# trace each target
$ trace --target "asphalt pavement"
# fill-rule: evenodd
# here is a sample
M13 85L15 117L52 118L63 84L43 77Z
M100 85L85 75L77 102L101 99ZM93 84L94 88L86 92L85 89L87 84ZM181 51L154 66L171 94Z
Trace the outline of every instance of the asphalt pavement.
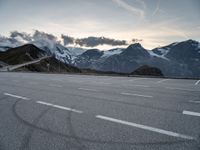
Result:
M51 74L2 72L0 75L0 150L200 150L200 80L175 79L128 77L99 76L85 75L59 74Z

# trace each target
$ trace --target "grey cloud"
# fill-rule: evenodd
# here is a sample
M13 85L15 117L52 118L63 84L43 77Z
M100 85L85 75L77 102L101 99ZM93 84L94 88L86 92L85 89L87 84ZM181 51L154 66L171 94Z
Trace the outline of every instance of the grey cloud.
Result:
M104 37L88 37L86 38L76 39L75 42L75 44L77 44L81 46L92 47L93 47L106 44L106 45L119 46L123 45L127 45L127 41L123 40L117 40Z
M90 47L95 47L101 45L103 45L120 46L128 45L128 42L125 40L120 40L104 37L96 37L92 36L84 38L76 38L66 35L62 34L61 37L61 38L63 41L64 45L68 45L72 44L81 46ZM15 31L11 32L10 37L13 40L15 40L18 36L27 41L30 42L43 39L44 40L49 40L58 43L60 43L60 41L58 41L57 37L52 34L46 33L41 31L35 30L33 34L27 34L29 33ZM133 39L132 42L140 41L142 40L137 39Z
M92 47L105 44L114 46L127 45L127 42L124 40L117 40L104 37L89 37L87 38L81 39L81 43L86 46L90 46Z
M46 39L51 40L57 42L57 37L51 34L50 34L36 30L35 31L32 37L33 37L34 40L42 39Z
M13 31L10 33L10 37L13 38L20 37L24 40L29 41L33 40L32 39L31 35L24 32Z
M144 41L141 39L137 39L135 38L131 40L133 41L131 42L136 43Z
M11 37L5 37L0 35L0 45L4 47L14 47L22 45L24 43L22 43L16 39Z
M64 35L62 33L61 38L63 39L64 45L74 44L75 40L74 38L66 35Z
M57 39L57 37L51 34L50 34L36 30L35 30L33 34L29 34L25 32L13 31L10 33L10 38L15 39L18 37L20 37L25 40L29 42L36 40L43 39L47 39L53 41L58 42Z

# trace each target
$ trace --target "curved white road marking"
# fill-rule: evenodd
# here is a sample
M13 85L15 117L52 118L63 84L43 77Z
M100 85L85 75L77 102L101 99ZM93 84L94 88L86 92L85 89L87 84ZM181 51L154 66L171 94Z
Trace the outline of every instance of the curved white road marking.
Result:
M154 96L147 95L143 95L131 93L121 93L122 95L135 96L148 98L152 98Z
M4 93L4 95L16 98L26 100L30 100L30 99L26 97L20 96L13 94L8 93Z
M56 108L65 110L70 111L77 113L84 113L82 111L70 108L62 106L49 103L41 101L37 101L36 103L49 106Z
M193 116L200 117L200 113L196 112L195 112L184 110L182 113L185 115L189 115Z
M199 80L194 84L197 85L200 83L200 80Z
M162 83L171 79L163 79L159 81L156 82L158 83Z
M162 134L174 137L181 138L189 140L193 140L195 139L194 137L182 134L181 134L174 132L161 129L148 126L144 125L131 122L121 120L117 119L104 116L100 115L97 115L96 118L97 118L113 122L126 125L138 128L145 130L146 130Z

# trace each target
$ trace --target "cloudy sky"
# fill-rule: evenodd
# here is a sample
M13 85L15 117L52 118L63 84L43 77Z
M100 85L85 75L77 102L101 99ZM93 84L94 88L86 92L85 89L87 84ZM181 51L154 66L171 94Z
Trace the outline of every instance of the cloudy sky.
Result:
M192 39L200 41L200 0L0 0L0 34L4 36L9 36L11 31L15 31L31 33L37 30L49 33L54 35L61 39L61 34L76 38L85 38L90 36L99 37L103 36L109 39L124 40L131 44L132 39L141 39L141 43L146 48L151 49L151 48L168 44L172 42ZM100 48L107 48L105 45Z

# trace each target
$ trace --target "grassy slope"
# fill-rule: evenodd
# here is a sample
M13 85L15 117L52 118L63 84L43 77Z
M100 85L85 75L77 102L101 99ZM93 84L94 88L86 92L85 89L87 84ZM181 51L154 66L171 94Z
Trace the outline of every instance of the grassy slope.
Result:
M32 59L36 59L40 57L46 53L42 50L38 48L33 45L29 44L19 47L10 49L9 50L5 52L1 52L0 55L0 61L2 61L8 64L13 65L20 64L30 61L32 61ZM31 56L29 56L25 53L27 53Z

